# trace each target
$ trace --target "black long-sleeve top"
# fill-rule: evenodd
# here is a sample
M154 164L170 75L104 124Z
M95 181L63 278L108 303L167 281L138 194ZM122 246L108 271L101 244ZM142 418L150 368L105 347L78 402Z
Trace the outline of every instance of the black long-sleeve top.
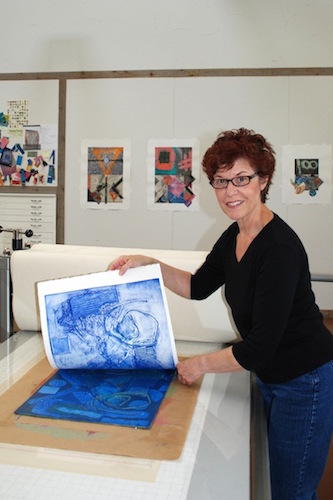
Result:
M298 235L275 213L274 218L267 224L252 242L239 263L236 257L236 239L239 231L237 223L233 223L222 235L216 243L203 264L191 278L191 298L200 300L207 297L225 283L226 298L231 308L234 320L242 339L239 343L233 345L233 354L240 365L249 370L253 370L264 382L273 383L285 382L302 375L333 359L333 336L324 324L311 287L310 275L307 255Z

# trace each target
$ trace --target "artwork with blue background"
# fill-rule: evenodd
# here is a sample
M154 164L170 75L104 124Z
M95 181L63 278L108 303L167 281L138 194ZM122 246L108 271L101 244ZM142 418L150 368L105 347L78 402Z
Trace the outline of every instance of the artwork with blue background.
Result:
M37 285L44 344L48 361L57 371L15 412L20 415L148 428L152 423L175 372L177 357L171 323L165 296L160 266L155 264L131 270L121 277L116 270L42 282Z
M175 362L171 345L167 318L162 297L160 282L158 278L141 281L89 288L44 295L49 343L55 366L60 369L82 368L97 369L148 369L175 369Z
M157 369L145 370L71 370L59 370L22 405L15 413L21 415L67 420L99 423L142 428L150 428L174 374L174 370L161 370Z

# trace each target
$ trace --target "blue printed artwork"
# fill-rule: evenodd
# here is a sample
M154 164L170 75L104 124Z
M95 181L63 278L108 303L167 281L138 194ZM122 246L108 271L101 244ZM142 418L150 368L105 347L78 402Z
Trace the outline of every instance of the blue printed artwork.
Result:
M160 267L156 264L128 270L123 277L115 270L42 282L37 284L43 339L47 358L51 365L58 370L46 383L15 412L20 415L148 428L150 427L171 381L178 361Z
M144 428L150 428L171 381L175 370L154 370L59 370L31 397L14 413L22 415L55 419L87 422Z
M162 369L175 369L177 361L175 353L174 341L160 277L156 273L147 279L140 279L133 281L112 283L115 272L109 271L105 273L97 273L84 277L68 278L38 284L43 336L49 360L54 367L61 369Z

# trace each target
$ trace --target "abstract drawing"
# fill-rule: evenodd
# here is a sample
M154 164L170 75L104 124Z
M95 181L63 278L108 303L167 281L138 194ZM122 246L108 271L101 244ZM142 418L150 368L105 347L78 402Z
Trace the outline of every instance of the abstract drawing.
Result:
M39 283L38 289L43 337L47 355L52 366L61 369L81 368L98 369L174 369L177 363L173 335L159 265L153 265L131 270L127 273L128 277L119 277L118 271L112 271Z
M160 141L150 140L149 147L150 170L149 174L151 187L153 183L153 204L151 199L149 204L151 208L166 207L174 209L187 208L191 207L197 195L193 189L194 182L197 181L197 164L198 154L196 141ZM152 196L150 191L149 196Z
M319 176L319 159L301 159L297 158L295 161L295 172L294 179L291 179L291 183L293 186L296 194L301 194L307 190L310 196L316 196L320 186L324 183Z
M17 129L5 128L0 128L0 185L11 186L55 186L57 183L56 175L57 165L56 151L57 143L57 130L55 125L24 125Z
M102 203L121 203L123 199L122 185L123 167L123 148L119 147L111 148L90 147L88 150L88 202Z
M174 370L59 370L48 380L21 406L16 410L16 414L29 416L117 425L131 427L150 428L160 405L171 382L174 374Z
M331 167L332 147L328 145L289 145L282 148L283 155L283 203L294 204L326 204L331 203L331 199L332 171Z
M195 196L192 190L192 184L195 179L192 175L192 148L160 147L155 149L155 176L156 182L155 199L155 203L184 203L187 207L191 204Z
M149 428L152 423L175 372L177 357L171 323L159 264L155 264L128 270L122 277L118 271L109 271L37 283L43 339L48 361L58 371L38 389L16 412L21 415Z
M82 158L81 162L82 178L82 192L81 197L82 203L87 208L116 208L118 209L127 208L128 202L128 187L129 165L128 157L129 151L129 146L128 141L82 141Z

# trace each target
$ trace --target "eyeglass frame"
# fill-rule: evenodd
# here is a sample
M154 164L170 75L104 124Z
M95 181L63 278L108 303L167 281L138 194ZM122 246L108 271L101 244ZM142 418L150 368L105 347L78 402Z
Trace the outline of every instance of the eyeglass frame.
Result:
M253 173L255 174L249 175L240 175L230 179L220 179L226 182L226 186L224 187L215 187L213 184L214 181L219 179L216 179L213 178L213 179L209 181L209 184L215 189L227 189L229 182L231 182L233 186L240 188L244 187L250 184L250 181L255 177L259 175L258 172ZM247 178L248 180L249 181L245 184L241 185L236 185L234 182L235 178L236 180L238 178Z

